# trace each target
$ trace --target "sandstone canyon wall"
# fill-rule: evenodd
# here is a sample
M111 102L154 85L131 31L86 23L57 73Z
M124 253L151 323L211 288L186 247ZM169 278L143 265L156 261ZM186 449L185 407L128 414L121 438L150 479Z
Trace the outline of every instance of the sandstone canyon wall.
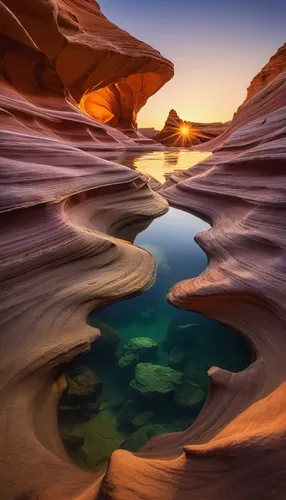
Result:
M182 120L174 109L172 109L169 114L162 130L158 134L153 137L154 140L167 146L190 147L204 143L220 135L226 129L227 125L220 122L208 123L199 123Z
M178 283L169 291L168 300L177 307L198 312L232 326L242 333L255 352L255 360L245 371L232 373L217 367L209 369L209 394L202 412L190 429L184 432L158 436L150 440L137 455L119 449L112 456L107 473L102 481L99 498L112 500L162 498L172 499L279 500L285 497L286 477L284 465L286 453L286 371L285 367L286 341L285 275L286 267L286 107L285 103L286 71L282 71L268 86L246 103L247 115L243 106L236 116L234 128L241 113L250 120L227 137L221 136L215 154L189 170L172 174L159 192L173 205L196 214L212 223L212 228L197 235L196 240L208 255L208 267L199 277Z
M128 129L135 125L137 113L150 97L173 76L173 65L150 46L134 38L107 20L95 0L67 0L26 2L25 9L19 0L8 0L1 5L2 42L2 74L13 87L20 88L33 94L47 92L59 95L61 87L87 113L102 123L107 123L115 127Z
M261 70L253 79L250 84L247 90L247 95L246 100L250 99L261 91L265 87L271 82L282 72L286 69L286 42L277 50L276 54L273 55L265 66Z
M269 113L286 105L285 79L284 75L286 70L286 44L283 44L271 58L261 71L254 77L247 90L247 96L245 100L235 113L232 120L223 133L206 144L199 146L195 146L195 149L209 151L213 151L225 141L234 132L238 129L259 117L263 117Z
M159 133L159 130L157 130L153 127L148 127L146 128L139 128L139 132L140 132L145 136L151 138L155 138L153 137Z
M1 363L0 390L1 397L0 418L0 499L49 499L94 498L98 474L82 471L75 466L64 450L57 428L57 401L65 383L59 375L58 366L87 350L100 331L87 325L86 317L94 306L138 291L149 285L154 276L155 264L151 255L113 236L123 225L165 213L168 202L150 190L144 178L131 170L96 157L97 150L154 148L154 143L136 132L128 131L129 136L91 117L78 106L83 96L92 88L121 82L119 96L112 109L119 122L122 116L135 116L137 108L173 74L173 66L156 51L130 36L106 20L93 0L69 1L32 1L23 3L15 0L0 1L1 35L0 95L1 109L0 170L1 196L0 204L1 298L1 326L0 341ZM132 129L131 120L123 120L127 128Z
M155 437L137 455L120 449L113 454L105 474L79 470L65 453L57 430L57 400L65 384L57 367L87 349L100 332L86 324L87 313L95 307L143 289L152 282L156 266L149 253L115 237L118 231L133 222L162 214L167 210L167 201L149 188L146 179L130 169L96 158L98 149L143 148L151 144L135 132L126 134L107 125L111 123L122 129L133 127L136 113L146 98L172 75L172 65L149 47L109 24L94 1L40 0L23 4L15 0L1 1L1 169L1 268L0 487L2 500L139 500L167 499L279 500L284 498L286 485L285 469L286 380L285 246L286 237L285 216L285 99L286 75L282 70L268 85L245 103L228 129L217 141L217 153L188 172L172 175L160 191L173 205L190 210L211 221L213 227L196 238L209 256L209 266L202 275L174 286L168 299L177 306L197 311L238 328L256 350L256 361L246 370L235 374L213 367L209 373L209 396L201 414L193 426L185 432ZM93 118L94 102L111 113ZM152 83L142 93L142 74ZM106 91L95 95L99 86Z

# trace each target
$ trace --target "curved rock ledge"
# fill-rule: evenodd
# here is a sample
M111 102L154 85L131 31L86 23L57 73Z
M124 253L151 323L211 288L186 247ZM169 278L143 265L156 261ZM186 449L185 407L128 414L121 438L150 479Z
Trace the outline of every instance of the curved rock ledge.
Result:
M96 2L87 1L73 2L83 17L92 14L99 19L99 27L106 26L106 38L82 31L73 33L65 13L72 2L35 1L23 6L18 1L0 2L1 25L0 90L1 123L0 154L1 291L0 380L1 407L0 412L0 495L4 500L93 498L97 489L97 474L78 469L66 454L57 429L57 403L64 386L58 367L80 353L87 351L100 332L86 324L86 318L91 309L107 302L139 291L150 285L154 277L155 263L150 254L114 236L136 221L146 221L167 211L167 202L149 188L146 178L131 170L96 157L96 151L113 149L154 149L154 143L136 133L131 137L82 113L77 103L94 79L103 80L99 73L104 70L111 81L122 77L115 61L130 72L142 71L146 65L150 71L162 66L162 81L172 74L172 65L151 48L125 34L106 20L100 21L103 17ZM112 32L115 40L107 40ZM102 59L103 66L96 64Z
M286 229L285 221L286 111L285 106L251 122L237 130L219 147L214 155L188 171L170 177L161 191L171 204L191 211L211 222L212 229L197 235L197 241L209 257L208 269L196 278L176 284L169 294L169 301L180 308L194 310L232 326L241 331L256 350L256 360L249 368L238 374L232 374L218 368L212 368L209 373L210 383L208 400L195 425L180 438L153 440L145 447L145 451L173 451L180 442L186 452L172 464L165 476L171 477L170 470L175 467L173 478L182 478L175 497L183 499L185 487L194 498L271 499L283 498L286 479L283 463L286 422L286 374L285 365L286 341L285 335L286 317L285 311ZM282 104L284 97L284 84L286 76L285 71L273 82L274 96L280 87ZM263 90L260 97L262 110L265 94ZM256 112L254 100L253 117Z
M67 0L47 1L39 0L27 3L24 10L20 0L7 0L0 4L0 13L4 16L3 31L7 37L5 62L7 79L11 80L11 71L17 71L15 64L17 42L41 51L37 61L35 77L41 90L50 89L59 78L69 93L85 112L101 122L125 129L135 126L137 113L146 102L148 98L160 89L174 74L173 65L157 51L143 42L138 40L116 26L103 15L97 2L93 0ZM27 72L22 56L22 70ZM31 65L31 56L25 60Z
M117 101L114 125L132 127L137 107L172 74L172 65L147 46L123 33L103 17L96 2L87 0L32 1L23 9L18 0L0 3L2 37L0 97L1 103L0 179L2 190L0 211L1 243L0 424L0 481L2 498L9 500L104 500L196 499L275 500L284 498L286 478L284 470L286 410L285 357L285 106L285 73L280 75L243 105L227 132L216 143L217 153L189 171L171 176L160 191L172 204L190 210L211 221L214 227L196 238L210 258L207 270L197 278L179 283L170 291L169 300L179 307L195 310L238 328L254 347L258 359L246 370L235 374L213 367L209 372L209 395L201 415L187 432L154 437L137 455L119 449L112 455L106 474L79 470L65 453L57 428L57 401L65 384L58 367L86 349L100 333L85 322L91 308L139 291L150 285L154 275L154 261L147 252L114 236L124 233L133 222L162 214L167 208L166 201L150 189L143 177L124 167L96 158L97 149L150 147L151 142L134 132L130 137L81 113L78 104L84 93L94 87L116 85L134 75L158 74L145 95L134 98L138 82L128 84L128 114ZM97 18L102 37L91 31L89 17Z
M26 138L21 148L16 139L14 152L18 148L18 159L25 155L25 162L9 160L2 149L2 173L1 184L5 187L8 172L12 184L9 191L10 197L3 201L1 220L1 404L0 416L1 426L1 466L0 481L3 498L13 498L33 490L37 498L77 498L96 478L95 474L79 471L66 455L57 431L57 401L62 385L62 381L54 382L59 365L70 360L79 353L86 351L99 332L86 324L86 318L91 309L109 301L136 292L149 285L154 276L154 261L148 253L111 235L119 229L139 219L162 214L168 206L160 196L152 192L146 183L133 171L103 160L98 160L90 155L62 145L54 141L36 144ZM38 146L41 150L41 164L33 164ZM56 167L61 152L65 155L65 167ZM36 175L41 168L41 176Z
M136 39L106 19L95 0L64 0L50 1L36 0L23 7L19 0L6 0L0 3L1 22L1 73L4 80L27 96L34 103L47 101L46 105L50 108L63 108L62 97L67 94L69 100L79 105L84 112L102 123L122 129L134 138L140 137L143 143L149 142L139 134L135 133L137 113L145 104L150 96L157 92L174 74L173 64L162 56L159 52L143 42ZM99 139L104 139L104 132Z

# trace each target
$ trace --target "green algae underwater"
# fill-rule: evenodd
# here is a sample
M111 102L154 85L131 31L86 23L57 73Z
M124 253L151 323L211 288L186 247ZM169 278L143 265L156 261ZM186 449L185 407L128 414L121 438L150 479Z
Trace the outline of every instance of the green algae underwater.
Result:
M164 433L182 431L190 427L198 415L206 399L208 388L207 370L214 365L235 372L242 370L250 364L253 356L251 350L242 337L232 329L196 313L177 309L167 302L166 296L172 286L180 280L197 276L207 267L207 257L194 240L194 235L209 228L207 223L188 213L171 207L166 214L152 221L148 228L138 234L134 243L150 252L157 262L156 281L150 289L134 297L114 303L91 313L88 319L89 324L100 328L102 336L93 344L90 352L77 358L64 367L68 387L59 401L59 428L67 453L80 467L94 469L104 466L114 450L121 448L136 452L153 436Z

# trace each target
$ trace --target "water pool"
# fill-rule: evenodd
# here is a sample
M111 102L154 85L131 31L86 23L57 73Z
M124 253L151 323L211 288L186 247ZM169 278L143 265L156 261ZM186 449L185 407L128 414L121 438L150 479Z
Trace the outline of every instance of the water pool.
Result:
M252 355L244 340L235 331L201 315L172 307L165 298L169 290L177 281L199 275L207 267L207 257L194 240L194 235L198 232L208 229L209 225L195 216L180 210L170 208L168 213L152 221L148 228L138 234L135 240L135 244L149 251L157 261L156 281L151 288L138 296L114 303L91 313L88 319L90 324L101 329L102 337L94 343L91 352L76 359L64 369L68 382L68 389L62 396L59 406L59 426L63 441L70 456L82 467L99 468L105 464L115 449L122 448L136 452L155 434L185 430L192 424L203 406L208 390L207 370L214 365L233 371L240 371L250 364Z
M127 152L100 152L98 155L106 159L129 167L142 173L149 174L161 183L164 183L167 175L177 170L185 170L193 166L202 161L212 154L208 152L201 152L182 149L170 149L158 151L154 151L142 154Z

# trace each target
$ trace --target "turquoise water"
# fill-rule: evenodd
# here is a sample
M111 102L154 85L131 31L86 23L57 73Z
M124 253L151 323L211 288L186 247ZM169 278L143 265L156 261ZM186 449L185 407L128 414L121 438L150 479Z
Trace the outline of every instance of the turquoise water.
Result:
M83 467L98 468L108 460L113 450L121 448L137 451L155 434L184 430L191 425L203 406L207 393L208 385L207 370L214 365L236 372L248 366L251 361L251 352L243 339L233 330L196 313L179 310L167 303L166 296L170 288L178 281L199 275L207 266L207 257L194 240L194 235L209 228L208 224L188 213L170 207L168 214L152 221L149 227L137 235L135 244L149 251L157 261L157 272L155 284L147 291L135 297L118 302L91 313L87 321L92 325L101 327L102 338L94 343L91 352L78 358L65 369L68 375L69 389L60 400L59 417L60 430L67 450L74 460Z

